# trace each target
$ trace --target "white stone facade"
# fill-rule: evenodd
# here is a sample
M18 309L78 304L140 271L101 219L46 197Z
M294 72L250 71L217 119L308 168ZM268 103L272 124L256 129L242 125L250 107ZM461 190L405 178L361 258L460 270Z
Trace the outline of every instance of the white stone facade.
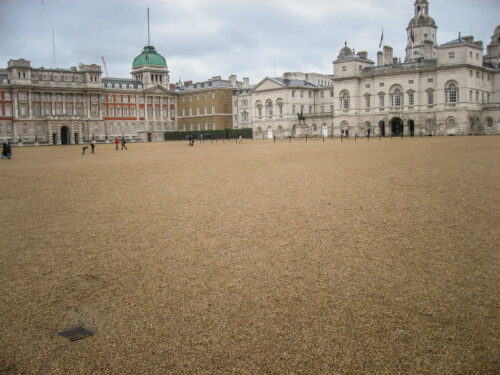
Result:
M416 0L415 13L406 30L408 40L405 62L393 56L393 49L387 45L378 54L376 63L369 59L366 52L355 53L345 44L334 63L334 76L325 76L328 85L318 85L320 74L304 73L286 73L282 78L266 78L252 89L237 92L234 99L240 105L234 112L238 119L234 127L251 127L257 137L269 135L286 136L320 135L325 125L329 134L339 135L344 134L364 136L369 124L372 136L500 134L500 26L495 29L487 54L483 56L483 44L472 37L459 35L459 39L437 46L437 27L430 15L428 0ZM299 121L296 114L300 112L302 107L306 123ZM244 121L241 113L249 113L249 119ZM243 108L243 103L248 103L249 107Z

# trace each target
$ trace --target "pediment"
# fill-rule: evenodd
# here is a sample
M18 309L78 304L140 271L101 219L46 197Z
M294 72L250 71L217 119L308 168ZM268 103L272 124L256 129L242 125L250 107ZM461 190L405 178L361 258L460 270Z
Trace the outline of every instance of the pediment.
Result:
M157 85L152 87L151 87L144 90L144 93L154 95L161 95L168 94L172 93L167 89L159 85Z
M280 89L282 89L286 86L279 82L270 78L266 77L254 87L253 91L255 92L262 91Z

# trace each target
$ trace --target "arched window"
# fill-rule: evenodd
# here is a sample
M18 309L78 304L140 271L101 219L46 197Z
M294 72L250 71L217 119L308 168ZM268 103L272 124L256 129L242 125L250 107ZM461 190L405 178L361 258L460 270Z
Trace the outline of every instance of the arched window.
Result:
M257 135L261 135L262 133L262 129L259 125L259 127L257 127L256 132Z
M449 118L448 124L448 128L450 129L454 129L455 127L455 121L452 117L450 120Z
M271 101L270 100L266 102L266 115L268 116L272 116L273 114L273 105Z
M256 102L257 116L259 118L263 117L262 116L262 105L259 101L257 104Z
M312 126L312 131L315 132L317 131L317 126L318 125L314 124Z
M399 107L400 105L401 107L401 91L398 89L397 88L394 92L393 101L393 106Z
M487 127L491 128L493 126L493 122L492 118L488 118L486 121Z
M283 133L283 128L280 124L277 128L277 131L278 135L282 135Z
M458 99L458 88L456 84L457 83L451 82L445 86L446 98L446 102L449 103L457 103Z
M283 115L283 104L282 99L278 99L276 103L278 107L278 114L281 118Z
M346 110L349 109L349 96L347 92L344 92L341 97L342 104L342 108Z

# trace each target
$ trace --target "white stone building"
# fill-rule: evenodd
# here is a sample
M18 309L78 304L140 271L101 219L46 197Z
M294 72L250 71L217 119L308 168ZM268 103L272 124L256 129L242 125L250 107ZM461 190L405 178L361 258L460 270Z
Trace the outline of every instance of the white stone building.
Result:
M437 25L430 15L428 0L417 0L414 4L414 16L410 21L406 30L408 43L406 49L404 62L393 56L392 47L384 46L377 56L377 63L369 59L366 52L355 52L345 44L334 63L334 76L325 76L326 85L321 85L322 79L320 74L289 73L280 78L265 78L250 91L244 90L236 94L234 100L240 104L233 111L238 119L234 126L243 127L252 127L256 136L272 134L297 136L322 134L325 126L330 134L344 134L364 136L369 125L373 135L439 135L500 134L500 26L496 28L487 49L487 54L483 57L483 44L472 37L458 35L457 39L441 45L437 44ZM302 110L306 123L298 121L297 115ZM247 103L251 106L243 108L243 103Z

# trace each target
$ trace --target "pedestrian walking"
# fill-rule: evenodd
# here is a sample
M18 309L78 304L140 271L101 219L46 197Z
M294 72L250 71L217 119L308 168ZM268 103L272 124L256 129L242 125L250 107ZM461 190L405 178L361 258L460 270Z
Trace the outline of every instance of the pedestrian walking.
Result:
M7 159L11 159L12 155L12 148L9 140L7 143Z
M124 150L128 150L126 144L127 142L124 136L122 137L121 150L126 149Z
M115 150L119 151L118 150L119 141L118 137L115 137L114 144L115 142Z
M88 148L88 146L84 146L83 148L82 146L82 154L83 156Z
M371 130L371 126L369 123L367 126L367 136L369 140L370 137Z
M95 142L93 139L91 142L91 152L94 153L95 147Z
M1 159L7 158L8 153L7 149L8 150L7 142L3 142L2 146L2 150Z
M241 144L242 144L242 136L240 135L238 139L238 143Z

